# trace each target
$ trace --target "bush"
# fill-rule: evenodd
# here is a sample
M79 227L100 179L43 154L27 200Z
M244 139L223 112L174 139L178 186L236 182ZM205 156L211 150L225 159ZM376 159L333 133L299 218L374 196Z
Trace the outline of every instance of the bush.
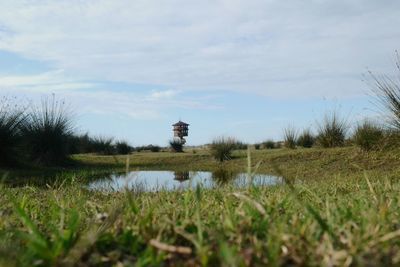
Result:
M123 141L117 141L115 145L116 153L122 155L126 155L131 153L132 151L132 147L127 143L129 142Z
M240 141L236 141L235 146L234 150L235 149L240 150L246 150L248 148L248 144L244 143Z
M254 148L257 150L259 150L261 146L260 144L254 144Z
M87 132L86 134L80 135L75 135L71 136L69 141L70 153L73 154L78 154L94 152L90 150L92 150L92 140L89 136Z
M275 147L275 142L272 140L268 140L263 143L263 147L267 149L274 149Z
M372 86L373 93L375 94L378 104L388 113L389 121L390 126L400 131L400 84L398 80L395 80L387 76L376 76L370 72L370 74L373 80ZM400 58L397 53L397 63L396 61L397 70L400 75Z
M214 158L218 161L222 162L226 160L230 160L232 151L236 148L237 141L233 138L228 137L228 138L224 137L221 137L214 139L210 146L211 153Z
M183 152L183 147L184 143L179 139L172 139L174 140L170 140L169 143L172 150L174 152L180 153Z
M384 149L395 149L399 147L400 147L400 132L399 130L391 129L389 130L384 132L384 136L383 141L381 147Z
M290 126L284 129L284 146L287 148L291 149L295 149L296 148L297 134L297 130L293 127Z
M378 148L383 144L379 144L383 141L384 133L383 129L375 124L369 121L364 121L363 123L359 124L358 124L353 136L354 143L362 149L366 151Z
M100 136L93 138L91 138L90 145L90 152L93 152L98 154L107 155L112 155L116 153L115 148L113 145L113 138L109 138Z
M315 141L315 138L313 134L312 134L310 129L305 129L300 135L297 140L297 145L306 148L310 148L314 145Z
M21 135L20 128L25 121L25 117L24 112L11 104L7 98L3 98L0 102L0 166L7 166L14 165L17 163L19 156L19 151L21 139Z
M161 147L156 145L150 145L150 151L153 152L160 152L161 151Z
M65 164L69 156L69 141L72 135L72 123L70 114L66 108L64 102L57 101L54 97L50 99L47 98L43 100L40 107L31 106L31 110L22 126L22 135L25 147L27 150L29 159L36 163L44 165L60 165Z
M344 146L347 132L349 128L348 124L346 120L341 118L335 111L331 113L327 113L324 118L321 124L318 125L318 134L317 138L318 144L325 148L329 148L341 146Z

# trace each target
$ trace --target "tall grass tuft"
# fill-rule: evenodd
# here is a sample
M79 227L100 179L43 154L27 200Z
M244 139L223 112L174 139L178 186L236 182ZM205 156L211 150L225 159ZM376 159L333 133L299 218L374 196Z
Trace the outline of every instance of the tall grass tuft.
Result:
M113 145L113 138L111 138L100 136L98 136L91 139L91 143L90 147L91 152L92 152L103 155L111 155L115 154L115 148Z
M116 153L122 155L126 155L131 153L133 149L132 148L127 141L121 140L119 141L117 141L115 145Z
M297 145L306 148L310 148L314 145L315 141L315 137L312 133L310 129L305 129L299 136L297 140Z
M23 111L23 110L14 105L5 97L0 100L0 166L7 166L14 165L17 163L19 156L18 152L21 140L20 127L24 122L26 116Z
M396 129L400 131L400 84L399 80L395 80L386 75L377 76L370 72L372 79L372 90L376 97L378 104L388 113L389 117L389 124ZM399 77L400 79L400 57L397 52L397 58L396 65Z
M183 151L183 147L184 143L179 139L176 138L171 140L170 139L169 143L172 151L178 153L184 152Z
M22 135L29 159L36 163L43 165L62 165L67 162L69 155L69 141L72 134L72 122L71 115L64 102L56 100L54 96L51 98L46 98L42 100L41 106L37 107L32 105L31 110L22 126Z
M345 119L341 118L337 112L332 112L330 113L326 113L322 122L318 126L318 134L317 138L318 144L325 148L339 147L344 145L346 140L346 136L349 129L349 125Z
M289 126L285 128L283 132L284 142L284 146L287 148L291 149L295 149L296 147L296 143L298 134L296 129L292 126Z
M266 149L272 149L276 148L276 145L274 141L272 140L268 140L264 142L263 143L263 147Z
M84 134L78 135L74 135L70 137L69 143L70 149L71 154L76 154L89 153L93 151L91 151L92 139L87 132Z
M357 125L356 129L352 138L355 144L361 148L362 150L367 151L374 149L380 148L383 144L384 132L383 128L370 121L366 120L365 121Z
M231 159L231 155L233 151L237 146L238 141L231 137L219 137L214 139L210 145L210 150L212 155L217 161L222 162Z

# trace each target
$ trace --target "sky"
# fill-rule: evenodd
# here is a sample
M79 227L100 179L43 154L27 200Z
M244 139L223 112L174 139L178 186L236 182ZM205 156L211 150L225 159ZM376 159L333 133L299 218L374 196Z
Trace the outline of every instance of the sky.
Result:
M350 122L376 116L365 77L369 70L377 74L393 75L394 71L395 51L400 48L400 1L396 0L298 0L294 1L282 0L93 0L0 0L0 96L15 96L21 101L36 101L53 95L65 101L73 112L76 132L87 132L96 136L111 136L129 141L133 145L156 144L165 146L172 137L172 124L181 119L190 124L187 145L204 144L219 136L233 136L245 142L260 142L271 138L280 141L284 127L292 125L299 129L314 127L327 111L337 110Z

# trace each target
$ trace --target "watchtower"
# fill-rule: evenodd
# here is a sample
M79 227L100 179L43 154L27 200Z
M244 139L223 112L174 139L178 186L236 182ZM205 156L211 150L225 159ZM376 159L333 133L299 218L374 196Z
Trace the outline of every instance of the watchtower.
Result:
M184 143L185 145L186 141L184 138L184 137L188 136L188 128L189 124L186 123L181 121L179 121L171 126L173 126L174 137L177 138L179 138L183 145Z

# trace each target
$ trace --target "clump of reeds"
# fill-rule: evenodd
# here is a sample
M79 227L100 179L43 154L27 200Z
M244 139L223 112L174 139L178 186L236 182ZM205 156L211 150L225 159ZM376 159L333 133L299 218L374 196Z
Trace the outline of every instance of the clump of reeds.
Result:
M26 117L24 113L23 109L15 105L8 98L4 97L0 100L0 165L5 166L13 165L17 163L19 156L19 151L20 147L21 137L20 127L24 122Z
M276 145L274 141L272 140L268 140L264 142L263 143L263 147L266 149L272 149L276 148Z
M115 154L115 148L113 144L113 138L106 137L102 136L98 136L91 139L90 150L95 153L105 155L111 155Z
M69 154L69 141L72 134L73 125L72 124L71 114L63 101L57 101L54 96L50 98L43 99L40 106L36 106L32 105L30 110L21 128L22 135L25 147L27 151L29 159L36 163L44 165L58 165L63 164L67 161Z
M132 148L127 141L121 140L120 140L115 143L115 149L117 154L124 155L130 154L132 152Z
M296 129L292 126L289 126L285 128L283 132L284 142L284 146L287 148L291 149L295 149L296 147L296 143L298 134Z
M248 148L248 144L245 143L241 141L237 140L236 139L235 148L233 149L242 150L246 150Z
M298 137L297 141L297 145L306 148L310 148L314 145L315 141L315 137L309 128L304 130L303 131Z
M349 125L345 119L341 118L337 112L332 112L330 113L326 113L322 122L318 124L318 134L317 138L318 144L325 148L329 148L343 146L346 140L346 136L349 129Z
M386 75L377 76L370 72L372 79L372 90L375 95L376 99L378 103L387 114L389 118L389 125L396 129L400 131L400 82ZM396 51L397 58L396 65L398 73L400 79L400 56Z
M355 144L361 148L361 149L366 151L379 148L382 144L384 135L384 131L382 127L370 121L366 120L359 124L358 124L356 128L352 139L353 139Z
M214 139L210 145L210 150L212 155L217 161L222 162L231 159L231 155L233 151L237 146L236 146L238 142L237 140L231 137L219 137Z
M93 152L91 151L92 139L87 132L86 134L77 135L75 134L71 136L69 142L70 150L71 154L75 154L88 153Z
M184 152L183 151L183 147L184 143L179 139L176 138L171 140L170 139L169 143L172 151L178 153Z

